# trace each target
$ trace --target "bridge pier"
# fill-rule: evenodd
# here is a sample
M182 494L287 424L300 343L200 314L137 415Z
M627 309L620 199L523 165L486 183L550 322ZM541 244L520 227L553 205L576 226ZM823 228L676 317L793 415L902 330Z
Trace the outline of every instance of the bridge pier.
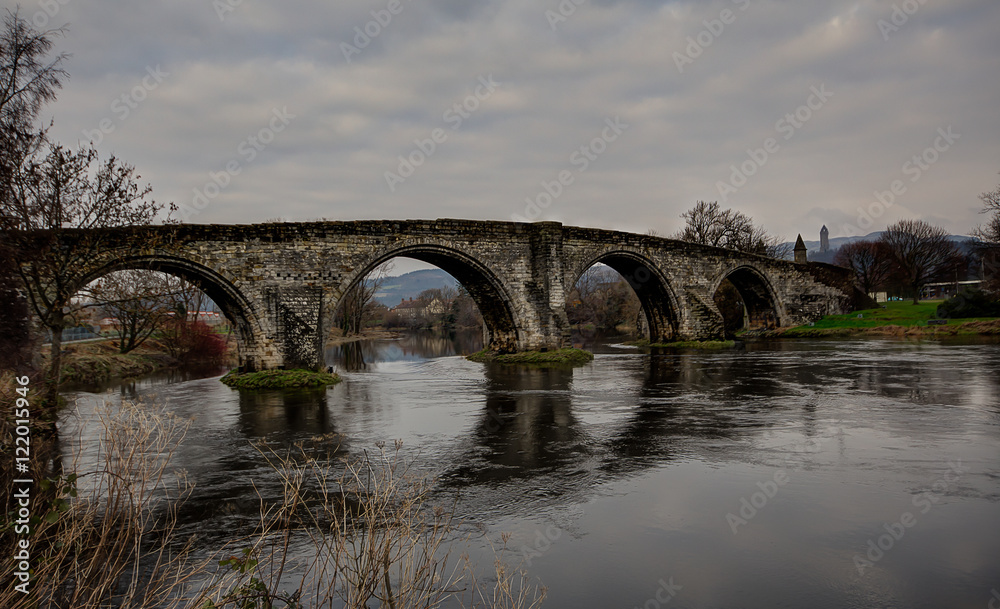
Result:
M281 366L285 369L298 369L319 370L325 366L323 347L328 329L323 325L323 291L321 287L301 286L266 287L263 292L267 314L275 331L274 342L280 350Z
M523 282L526 301L530 308L522 315L522 326L517 347L519 351L532 351L555 350L569 345L571 338L570 324L565 310L563 233L561 224L557 222L539 222L531 225L527 274Z
M724 319L714 301L713 296L706 291L687 289L685 293L686 309L679 327L679 340L722 340L724 336Z

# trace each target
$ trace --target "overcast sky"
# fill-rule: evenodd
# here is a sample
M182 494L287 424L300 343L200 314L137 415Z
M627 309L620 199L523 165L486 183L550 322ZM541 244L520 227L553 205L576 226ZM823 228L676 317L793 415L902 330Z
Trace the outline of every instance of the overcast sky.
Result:
M768 1L656 2L645 0L284 0L172 0L168 1L46 0L21 2L21 14L44 28L68 26L57 46L72 55L65 66L72 76L44 115L55 120L53 136L66 144L93 139L104 156L113 153L135 165L158 199L186 206L189 223L242 223L268 220L440 218L553 220L575 225L669 234L681 226L680 214L702 198L750 214L774 234L815 240L823 223L833 237L868 233L901 218L921 218L963 235L982 219L978 195L1000 183L1000 4L995 0ZM876 203L876 194L896 186L891 205Z

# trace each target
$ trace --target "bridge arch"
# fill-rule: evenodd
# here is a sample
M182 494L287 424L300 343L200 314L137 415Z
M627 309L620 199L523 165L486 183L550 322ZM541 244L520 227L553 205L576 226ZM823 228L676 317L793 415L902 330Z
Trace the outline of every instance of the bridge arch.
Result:
M680 321L678 300L667 279L653 262L641 254L626 250L610 250L592 257L570 276L571 282L563 289L568 294L586 271L596 264L601 263L617 271L638 296L649 331L650 342L668 342L677 339Z
M467 291L478 307L484 323L484 344L488 350L503 353L519 351L518 328L524 327L519 322L518 310L503 283L494 272L474 257L454 248L433 244L422 243L394 247L381 252L366 262L365 266L345 279L328 314L330 320L339 306L342 299L358 282L362 281L378 266L396 257L406 257L432 264L453 276Z
M723 272L715 283L711 293L723 317L725 334L731 337L737 330L770 329L784 325L784 315L776 290L767 274L754 266L747 264L740 264ZM727 300L726 291L730 289L734 289L739 299L735 304Z
M90 283L110 273L119 271L138 270L161 272L179 277L195 285L217 304L232 325L236 336L240 367L248 372L272 367L274 362L265 361L261 341L265 335L261 322L261 313L239 288L216 271L195 261L178 256L152 254L118 258L89 270L80 276L75 286L76 293Z

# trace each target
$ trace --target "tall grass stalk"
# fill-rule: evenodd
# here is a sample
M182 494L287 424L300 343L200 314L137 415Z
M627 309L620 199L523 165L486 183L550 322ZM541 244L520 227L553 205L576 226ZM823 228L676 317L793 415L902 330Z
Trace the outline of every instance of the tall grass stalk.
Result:
M31 567L30 594L26 595L6 584L0 591L0 607L96 608L101 607L183 607L188 581L209 563L192 560L193 540L180 540L177 533L177 510L192 489L181 472L170 470L169 461L187 431L188 423L155 407L125 403L118 407L106 406L98 410L99 445L89 465L82 464L80 450L58 468L33 467L34 479L30 530ZM14 545L22 536L14 535L12 518L6 519L0 567L5 574L14 573ZM34 445L32 451L52 448ZM5 417L2 426L8 427L11 421ZM9 438L9 428L5 428L3 438Z
M387 450L384 445L351 461L300 446L284 450L261 444L258 451L280 478L283 492L278 500L266 500L259 491L259 519L253 532L217 549L198 547L195 537L185 537L178 526L178 512L195 490L182 471L173 470L171 461L191 425L157 406L127 402L99 407L90 422L100 438L96 446L82 446L83 431L71 455L34 464L32 474L37 482L32 511L31 595L18 593L8 578L0 592L0 608L177 608L182 607L251 609L333 607L351 609L430 609L449 605L482 609L536 609L546 592L506 559L506 534L489 574L482 574L466 553L455 559L454 548L470 539L460 534L453 505L431 505L431 481L413 473L398 444ZM5 519L0 566L5 575L15 571L13 518ZM6 489L16 476L7 457L12 421L6 414L0 418L5 458L0 470ZM0 406L9 413L15 397L11 376L0 376ZM45 439L55 445L32 447L41 455L59 453L58 437Z
M262 499L260 528L251 547L227 563L239 577L222 587L230 591L212 600L211 607L322 607L410 609L427 609L445 606L488 608L533 609L541 604L545 590L530 582L525 572L507 565L502 551L496 556L492 577L481 576L467 554L453 561L453 549L463 541L454 518L454 506L429 505L430 481L411 472L410 464L401 455L401 444L397 442L393 451L380 444L376 453L365 453L359 460L336 462L327 457L314 458L300 444L296 450L280 453L263 444L258 448L284 482L282 503L268 507ZM289 548L293 536L297 537L297 578L289 592L280 581L290 564Z

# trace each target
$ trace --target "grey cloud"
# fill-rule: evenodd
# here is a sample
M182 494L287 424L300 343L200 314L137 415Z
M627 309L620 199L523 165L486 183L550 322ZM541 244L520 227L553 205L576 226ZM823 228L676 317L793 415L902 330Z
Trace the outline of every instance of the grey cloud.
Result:
M158 199L184 200L237 154L236 146L264 126L273 107L287 106L297 116L194 221L241 222L272 218L458 217L508 219L558 171L570 167L570 154L599 134L604 119L618 115L633 126L568 187L543 217L570 223L669 232L679 227L679 214L699 199L719 200L717 185L768 137L778 137L781 148L725 204L743 209L779 235L815 234L825 214L838 224L901 174L901 164L928 146L937 128L954 124L964 137L912 186L893 213L916 217L948 217L951 231L966 231L978 222L976 194L995 186L1000 119L995 111L1000 63L1000 6L987 0L926 4L885 42L876 24L893 10L889 1L804 3L752 0L744 12L735 2L587 1L552 32L544 14L559 2L502 1L402 3L403 10L348 64L341 49L387 2L295 0L281 5L245 0L220 22L209 1L67 4L56 17L71 23L59 47L72 52L71 79L52 108L58 139L74 142L110 113L110 101L140 80L147 66L161 65L172 73L100 146L129 159L151 181ZM383 175L435 128L446 128L449 139L393 194ZM836 95L787 140L780 139L775 122L807 101L811 86L825 83ZM452 132L442 113L474 91L478 76L492 73L503 85ZM674 59L725 7L737 18L680 74Z

